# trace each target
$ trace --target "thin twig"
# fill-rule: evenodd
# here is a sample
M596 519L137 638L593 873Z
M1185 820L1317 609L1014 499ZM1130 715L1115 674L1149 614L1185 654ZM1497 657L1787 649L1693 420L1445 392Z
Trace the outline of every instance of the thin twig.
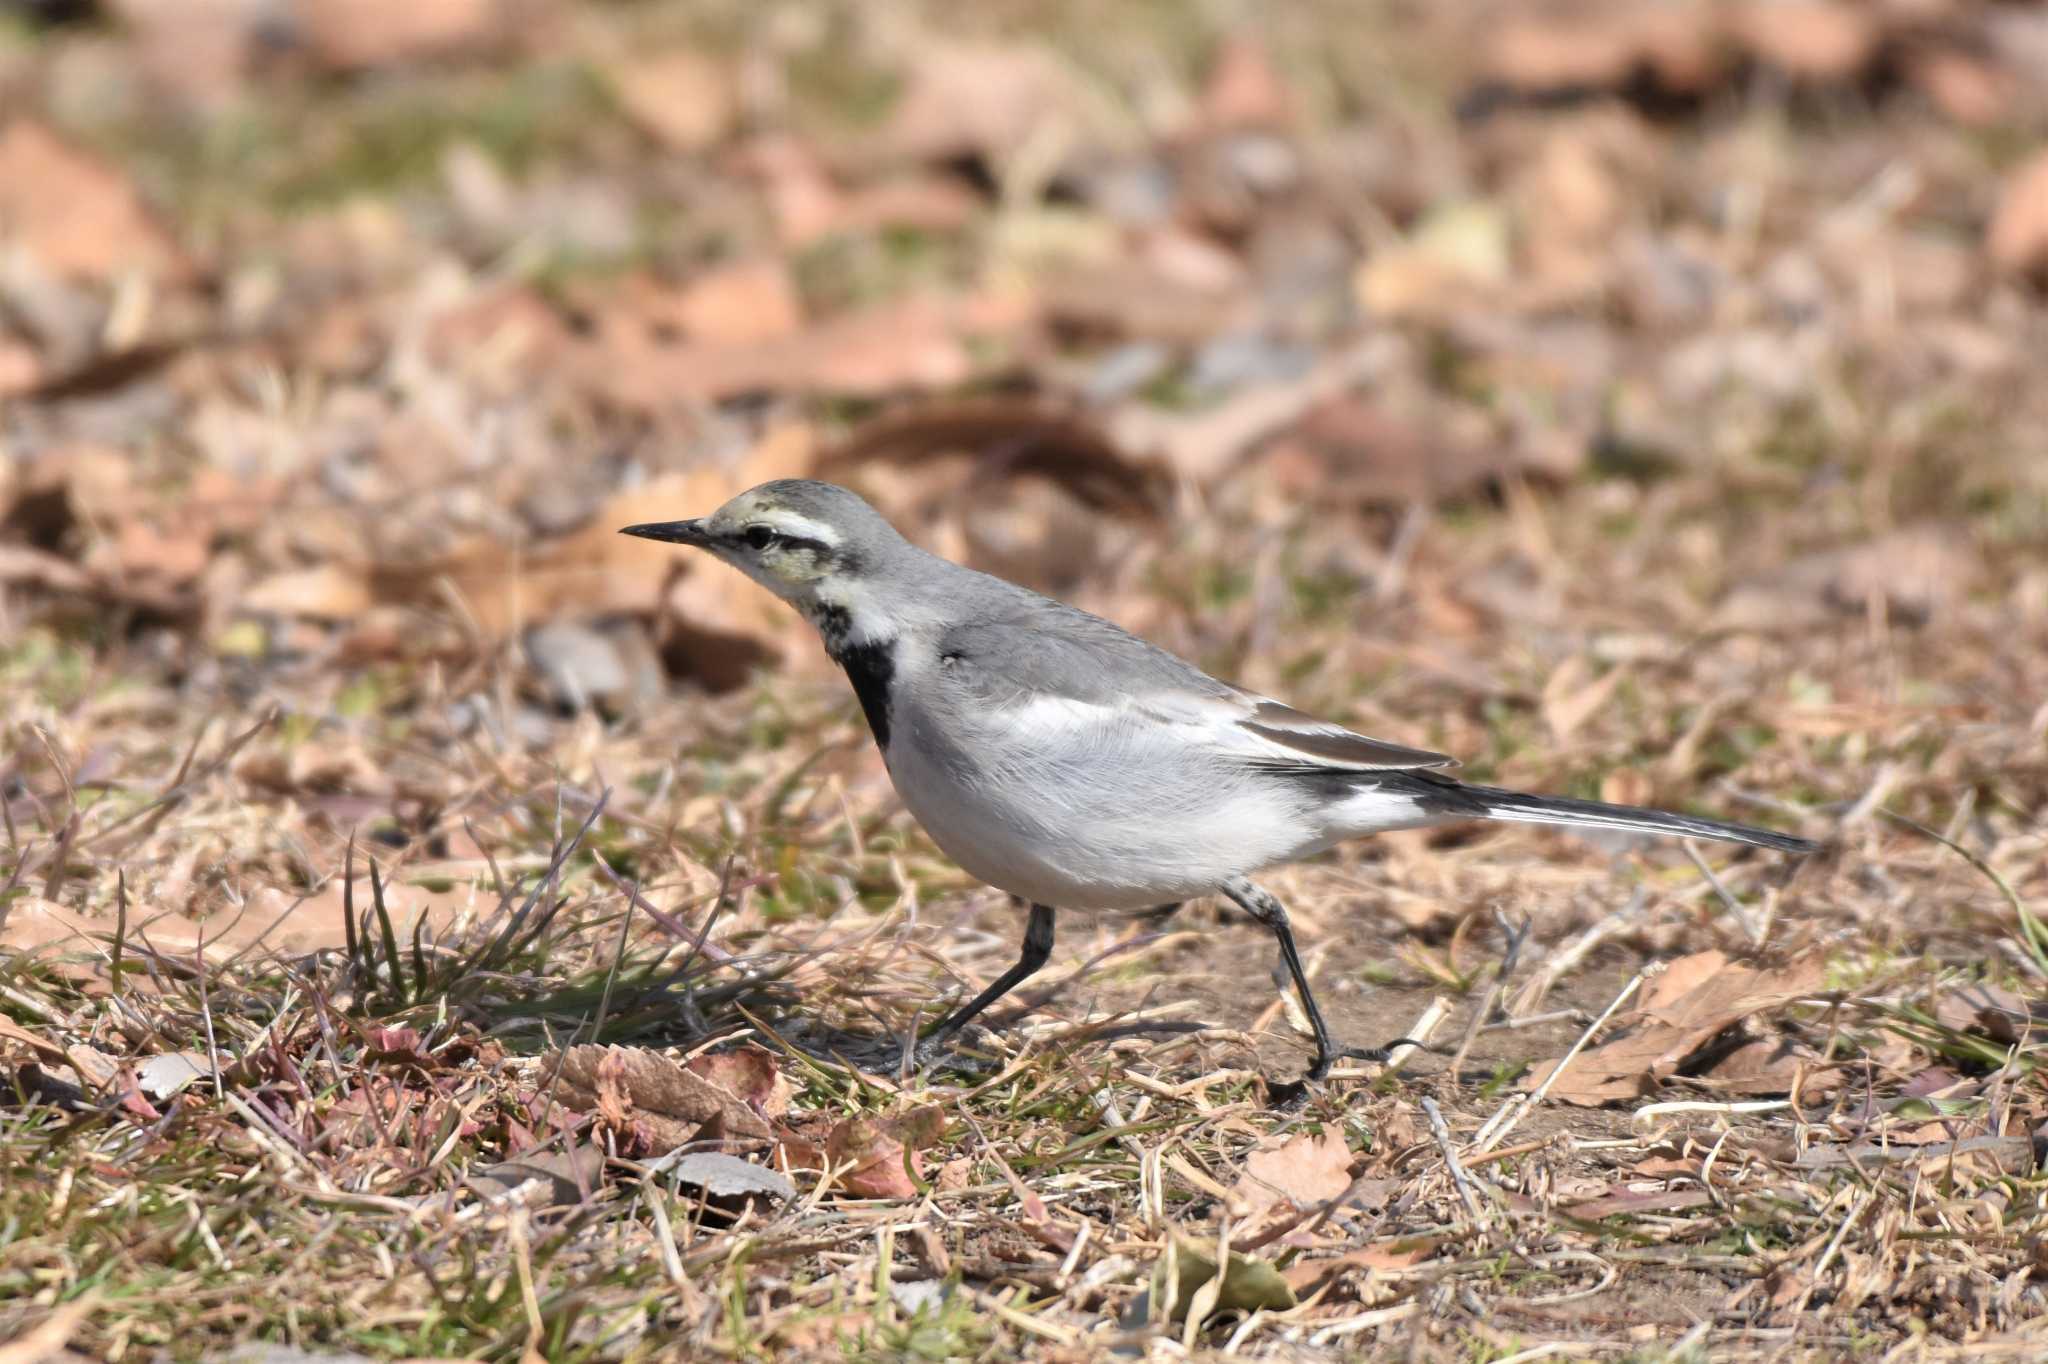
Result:
M1461 1200L1475 1225L1484 1228L1489 1222L1472 1181L1461 1161L1444 1119L1433 1098L1425 1096L1420 1101L1429 1123L1433 1137L1452 1177Z
M1725 884L1718 874L1699 852L1693 840L1684 838L1680 843L1685 853L1708 882L1730 914L1735 918L1752 945L1760 948L1763 944L1762 928L1749 913L1747 909Z
M1572 1063L1599 1029L1640 987L1653 968L1647 967L1636 973L1607 1007L1584 1031L1535 1091L1513 1095L1482 1127L1474 1139L1471 1150L1485 1152L1506 1138L1527 1113L1543 1099L1557 1080Z

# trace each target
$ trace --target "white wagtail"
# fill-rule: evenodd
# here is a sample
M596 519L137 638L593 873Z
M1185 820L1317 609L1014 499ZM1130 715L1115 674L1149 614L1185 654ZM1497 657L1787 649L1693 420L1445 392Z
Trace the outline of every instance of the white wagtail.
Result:
M1273 932L1316 1037L1311 1079L1321 1079L1338 1053L1309 987L1283 905L1247 877L1367 834L1474 819L1551 824L1716 839L1799 854L1818 845L1778 832L1665 812L1465 784L1445 773L1453 758L1360 735L1226 683L1101 618L916 548L857 494L823 481L779 480L748 490L705 518L625 527L622 533L706 549L790 603L814 625L854 689L899 795L938 845L969 873L1031 905L1020 959L979 995L946 1017L916 1050L921 1061L1050 959L1056 910L1164 913L1184 899L1219 892Z

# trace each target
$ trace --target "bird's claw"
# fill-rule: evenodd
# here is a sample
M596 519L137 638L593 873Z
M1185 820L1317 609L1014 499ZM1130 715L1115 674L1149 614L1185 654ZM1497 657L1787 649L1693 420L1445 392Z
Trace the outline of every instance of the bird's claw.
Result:
M1276 1110L1291 1110L1305 1103L1311 1085L1319 1084L1327 1080L1333 1064L1339 1060L1358 1060L1382 1065L1390 1061L1395 1050L1405 1046L1432 1051L1428 1044L1407 1038L1397 1038L1380 1048L1348 1048L1318 1057L1297 1081L1275 1084L1268 1080L1269 1101Z
M897 1068L900 1073L917 1073L934 1069L942 1062L950 1068L973 1074L985 1074L993 1067L985 1060L961 1054L955 1046L963 1040L973 1049L994 1051L994 1033L978 1025L970 1024L957 1033L949 1035L933 1034L918 1041L899 1057Z

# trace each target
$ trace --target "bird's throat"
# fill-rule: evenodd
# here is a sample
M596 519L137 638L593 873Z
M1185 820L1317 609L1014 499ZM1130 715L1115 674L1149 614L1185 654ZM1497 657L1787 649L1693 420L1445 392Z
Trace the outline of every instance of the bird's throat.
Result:
M816 603L806 612L819 631L828 654L843 668L861 706L874 737L886 760L890 740L891 690L896 671L894 637L878 637L858 631L852 614L843 606Z

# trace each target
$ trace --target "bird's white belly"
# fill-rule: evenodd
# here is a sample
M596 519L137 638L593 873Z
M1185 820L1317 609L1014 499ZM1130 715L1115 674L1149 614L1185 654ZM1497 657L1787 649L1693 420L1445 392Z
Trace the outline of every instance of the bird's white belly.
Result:
M1172 748L1147 750L1145 735L1079 734L1069 743L1052 736L1022 746L992 735L963 763L966 736L951 733L939 742L912 742L919 716L902 716L888 756L892 778L906 805L942 850L974 877L1028 900L1070 910L1137 910L1212 893L1228 878L1251 873L1294 854L1302 833L1299 808L1271 783L1237 780Z

